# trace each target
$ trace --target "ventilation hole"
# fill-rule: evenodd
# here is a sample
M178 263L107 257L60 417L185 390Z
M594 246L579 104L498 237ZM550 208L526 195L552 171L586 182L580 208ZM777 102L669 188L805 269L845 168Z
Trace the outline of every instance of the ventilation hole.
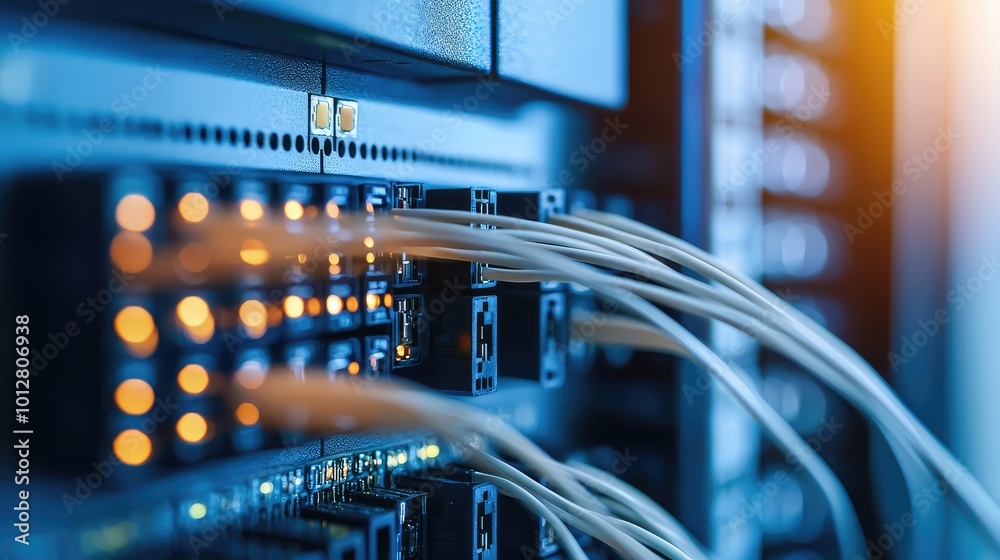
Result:
M361 159L365 159L367 156L367 145L363 143L360 146L360 153ZM353 153L352 156L353 158Z
M388 160L388 149L384 146L383 146L381 151L381 155L383 160Z
M323 145L324 153L326 156L330 156L332 153L332 143L331 139L327 138L324 142L324 147Z
M338 148L337 150L340 157L344 157L346 152L346 145L344 141L339 141L338 144Z
M292 147L292 140L290 135L284 134L281 142L282 148L286 151L290 151Z
M265 137L263 132L257 132L256 137L256 144L258 148L263 148L265 143Z
M215 128L214 134L215 140L217 144L221 144L223 139L223 133L222 129L217 127L218 128Z
M199 135L202 142L207 142L208 132L206 127L201 125Z
M357 153L357 147L354 141L350 142L348 151L351 158L355 157Z
M183 134L186 140L189 141L192 139L193 133L192 127L190 125L186 125L183 130Z
M398 151L396 147L391 148L391 157L392 161L397 161L398 157Z
M378 159L378 148L374 143L371 147L371 156L373 160Z
M302 135L297 135L295 141L296 151L300 153L304 151L305 145L304 139Z
M416 162L420 161L424 158L424 154L420 153L422 152L415 151L411 154L411 157L412 161Z
M238 132L234 129L230 129L229 132L229 139L230 143L232 146L236 146L238 142Z
M269 142L270 148L273 150L277 150L279 141L276 133L271 133L270 135Z
M252 135L250 131L248 130L244 130L243 135L243 143L245 147L250 147L252 143Z
M313 154L320 154L320 142L317 137L313 137L310 142L310 148Z

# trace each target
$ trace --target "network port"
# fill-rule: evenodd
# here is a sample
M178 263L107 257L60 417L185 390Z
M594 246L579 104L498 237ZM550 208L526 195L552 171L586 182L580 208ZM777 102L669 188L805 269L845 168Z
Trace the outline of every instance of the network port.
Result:
M427 349L419 367L403 368L397 374L411 378L433 388L462 395L477 395L494 392L497 385L497 311L496 296L456 296L449 294L447 303L442 299L429 303L419 322L418 329L427 329Z
M393 255L395 264L395 276L394 287L408 287L420 285L423 280L425 264L424 260L416 258L404 252ZM410 209L422 207L424 198L424 188L422 184L408 183L394 183L393 188L394 196L393 209Z
M394 367L398 368L412 366L420 364L422 360L425 346L422 334L421 318L423 310L423 296L400 296L395 301L395 318L393 334Z

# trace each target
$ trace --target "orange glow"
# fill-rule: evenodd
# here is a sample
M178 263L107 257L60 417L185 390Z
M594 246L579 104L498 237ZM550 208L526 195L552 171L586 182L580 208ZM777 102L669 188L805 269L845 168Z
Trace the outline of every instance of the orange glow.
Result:
M327 312L332 315L336 315L342 312L344 308L344 303L343 299L336 295L329 295L326 302Z
M353 313L358 311L359 305L358 299L355 296L351 296L346 299L345 307L349 312Z
M186 270L193 273L201 272L207 269L211 261L209 252L206 246L200 243L193 242L185 245L181 250L179 254L179 261L182 267Z
M251 239L247 239L243 244L240 251L241 259L246 263L252 265L262 265L268 262L270 255L263 243L257 240Z
M348 370L349 374L353 375L357 375L360 371L360 365L356 362L351 362L348 367Z
M259 420L260 414L258 408L254 405L250 403L242 403L237 408L235 412L236 417L239 422L244 425L249 426L256 424Z
M112 262L125 273L136 274L143 271L151 264L153 257L153 249L151 244L143 234L125 231L119 233L113 238L110 248Z
M366 300L366 305L369 310L373 310L377 309L380 305L381 299L377 293L370 292L366 295L365 302Z
M248 300L241 305L238 313L240 320L246 328L248 335L253 338L260 338L267 331L267 320L268 316L267 309L261 301L253 300Z
M307 309L309 314L314 317L319 315L322 311L322 305L319 299L315 297L308 299L307 305Z
M366 237L363 241L364 245L368 248L373 248L375 244L374 239L371 237Z
M257 221L263 218L264 214L264 207L258 200L247 199L240 202L240 213L245 220L250 221Z
M366 262L372 265L375 261L375 254L370 252L366 254Z
M387 293L386 293L383 298L384 306L387 307L391 307L393 302L393 298L391 294Z
M191 443L195 443L200 441L204 438L208 431L208 425L206 419L199 414L193 412L184 414L178 421L176 425L176 430L179 437L185 441Z
M199 325L187 326L186 331L188 337L193 341L197 343L202 344L209 341L214 334L215 323L213 317L209 314L206 321Z
M338 265L340 262L340 256L337 254L330 254L328 258L331 265Z
M129 429L121 432L113 441L113 450L115 454L123 463L133 466L140 465L148 460L152 452L152 444L148 436L139 430L133 429Z
M304 214L304 208L300 202L293 200L288 200L284 206L284 211L287 218L294 221L302 218Z
M326 211L327 215L331 218L335 218L339 217L340 211L339 205L334 201L330 200L326 205Z
M304 312L305 304L302 298L296 295L290 295L285 298L283 307L286 315L290 318L299 318Z
M132 356L138 358L146 358L153 354L158 345L159 335L158 331L155 326L150 336L146 339L137 343L127 343L125 349Z
M197 296L189 296L182 299L178 304L176 310L176 314L181 323L189 327L195 327L203 324L209 319L210 311L208 304L201 298Z
M114 323L115 330L121 338L127 342L134 343L140 343L146 341L153 334L155 327L152 317L149 312L142 308L137 306L130 306L121 310L115 318Z
M196 223L200 222L206 218L209 212L210 207L208 199L200 193L192 192L184 195L178 203L178 211L182 218L187 222Z
M208 387L209 381L209 375L205 368L198 364L188 364L183 367L178 374L177 379L178 384L182 390L189 394L198 394L204 391Z
M152 203L144 196L136 194L130 194L122 198L116 207L115 214L117 223L121 228L126 230L140 233L149 229L153 224L155 220L155 209Z
M152 408L155 398L154 392L151 386L145 381L138 379L129 379L122 382L115 391L114 396L115 401L119 408L127 414L134 415L140 415L146 413Z

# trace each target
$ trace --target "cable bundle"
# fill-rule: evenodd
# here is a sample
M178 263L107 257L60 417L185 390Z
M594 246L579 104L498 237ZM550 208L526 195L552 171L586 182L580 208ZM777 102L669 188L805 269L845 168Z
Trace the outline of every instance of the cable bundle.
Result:
M842 557L864 556L863 535L846 492L831 470L757 391L748 375L728 364L660 308L665 307L730 324L807 369L861 410L886 436L912 490L932 475L954 481L952 495L992 540L1000 546L1000 507L978 482L904 405L876 371L843 342L763 287L682 240L620 216L590 211L550 216L550 223L443 210L398 210L383 218L341 216L337 230L310 223L292 233L278 223L255 224L252 233L229 220L207 221L200 231L218 258L217 272L233 261L233 250L249 235L266 240L274 255L293 255L317 239L324 239L341 253L361 256L374 248L432 258L488 263L483 276L502 282L572 281L617 304L623 313L602 325L595 334L595 342L621 344L679 355L706 369L741 403L785 453L796 456L829 501ZM623 558L705 558L709 557L666 511L623 482L589 467L559 463L507 425L492 430L485 412L428 392L386 383L375 383L361 393L340 383L310 380L276 379L248 398L256 399L265 419L280 427L317 430L428 426L461 447L483 477L549 520L569 556L585 558L565 525L572 525L611 545ZM493 451L517 459L537 476L552 481L553 489L547 488L493 455ZM673 270L665 261L686 267L713 283L700 282ZM497 231L468 227L469 222L495 226ZM471 435L486 436L489 446Z

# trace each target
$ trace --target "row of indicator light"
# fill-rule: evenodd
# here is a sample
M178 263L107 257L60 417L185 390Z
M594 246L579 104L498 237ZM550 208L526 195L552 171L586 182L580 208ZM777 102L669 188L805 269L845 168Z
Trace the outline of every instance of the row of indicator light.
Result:
M283 309L285 317L296 319L307 314L314 317L321 315L323 306L320 299L314 297L306 298L296 295L287 295L280 309L255 299L246 300L238 307L237 316L250 338L260 338L269 328L280 324ZM119 311L114 323L117 334L128 346L132 354L138 357L147 357L155 349L158 333L151 314L141 306L128 306ZM207 302L199 296L187 296L176 305L176 315L188 338L197 343L205 343L211 339L215 331L215 321ZM342 297L331 293L326 299L325 305L328 315L338 315L345 311L351 313L358 312L359 300L355 296ZM381 306L392 307L392 294L368 293L365 298L366 307L371 311Z
M199 520L205 517L209 510L204 502L193 502L187 508L187 512L190 518L194 520ZM256 485L256 490L263 496L269 496L279 487L269 480L265 480ZM302 486L303 482L301 475L297 475L292 478L290 476L287 486L288 491L292 493L296 492ZM236 502L237 507L239 502Z
M148 198L140 194L128 194L119 201L115 209L116 221L121 230L112 241L111 254L113 262L126 273L137 273L146 270L152 261L153 252L151 244L144 234L153 226L156 216L155 206ZM187 192L177 202L177 211L182 220L188 223L200 223L208 216L211 204L204 194L197 192ZM256 265L266 264L270 256L260 241L248 240L241 254L247 264ZM284 214L289 220L296 221L306 218L315 218L319 211L313 206L304 206L301 202L291 199L284 203ZM239 204L240 215L249 222L259 221L265 216L266 208L260 200L245 197ZM331 219L339 217L341 210L338 202L331 200L324 205L326 213ZM201 271L205 267L186 267ZM182 265L191 260L182 258ZM337 261L330 264L337 265Z
M286 218L292 221L298 221L304 218L311 219L317 217L319 212L314 206L304 206L299 200L289 199L284 204L283 211ZM244 198L239 205L239 213L247 222L256 222L264 218L266 211L264 204L260 200L253 198ZM329 218L338 218L340 214L340 206L336 201L330 200L325 204L325 212Z
M156 216L155 207L148 198L140 194L130 194L123 197L116 206L115 213L116 221L121 230L112 241L110 250L113 263L125 272L135 274L146 270L152 262L153 247L144 233L152 227ZM208 216L211 204L204 194L197 192L188 192L181 197L177 204L178 215L187 223L200 223ZM260 240L247 239L241 250L241 257L245 263L257 266L265 264L270 260L270 254ZM192 272L200 272L207 268L205 253L186 246L180 256L181 266ZM289 220L296 221L306 218L315 218L319 213L314 206L305 206L297 200L287 200L284 206L284 214ZM258 199L246 198L240 202L239 209L241 216L250 223L264 218L266 208ZM326 214L332 219L340 216L340 205L331 199L325 206ZM339 266L339 256L332 255L330 266ZM331 270L331 274L339 274L339 270ZM368 260L374 262L374 254Z
M154 225L156 213L153 203L146 197L140 194L126 194L115 205L114 216L119 230L112 239L110 250L111 261L122 271L131 274L137 274L147 269L153 260L153 247L146 234ZM159 334L150 312L137 304L120 309L113 321L113 328L123 342L127 353L137 358L147 358L157 349ZM121 411L127 415L136 416L144 414L151 410L155 402L155 393L149 382L138 378L131 378L123 381L115 388L114 399ZM140 465L146 462L152 454L152 441L144 431L137 429L125 429L116 436L112 443L112 449L122 462L128 465Z
M110 249L112 262L126 273L140 273L148 268L153 258L152 245L145 234L155 223L156 211L151 201L141 194L127 194L115 206L115 221L121 230L113 238ZM159 333L149 311L138 305L124 307L115 317L114 328L132 357L148 358L158 346ZM188 337L197 344L211 340L215 330L215 322L207 303L201 297L189 296L180 301L175 312ZM115 390L115 400L122 412L134 416L144 414L152 408L155 397L152 387L144 380L134 378L123 381ZM113 442L113 450L126 464L139 465L147 461L152 452L152 442L143 431L129 429L120 433ZM263 302L248 300L241 305L238 314L249 335L257 339L266 332L269 314ZM210 203L203 193L187 192L177 203L177 214L187 223L201 223L209 215ZM198 413L188 412L177 421L176 428L179 438L190 443L202 442L211 431L208 422ZM208 387L209 377L204 367L190 363L178 373L178 384L187 394L199 394ZM198 243L189 243L179 252L179 263L188 272L202 272L209 266L209 257L206 249ZM291 319L307 313L316 317L322 310L318 298L286 297L282 307ZM265 264L271 256L262 242L250 239L245 242L241 251L241 260L252 265ZM358 300L352 296L345 299L331 294L326 301L327 312L335 316L345 310L357 312ZM298 201L288 200L283 208L286 218L295 221L305 217L316 217L315 207L305 207ZM263 219L265 208L258 200L245 199L240 203L240 213L248 222ZM235 412L236 418L243 425L255 425L259 419L259 411L251 403L242 403ZM324 207L330 219L340 216L340 206L332 200ZM331 275L340 273L340 256L332 253L329 257ZM365 302L370 309L378 306L377 295L370 293ZM352 375L361 369L356 363L351 363ZM369 238L365 244L371 248L375 242ZM369 255L369 262L374 261L374 255Z
M130 415L141 415L151 409L155 396L153 389L144 381L137 379L130 379L121 383L115 392L115 401L123 412ZM113 442L113 451L127 465L140 465L146 462L152 453L152 442L146 433L137 429L126 429L117 435ZM178 419L175 425L177 436L183 441L191 444L202 443L212 438L213 428L204 416L196 412L187 412ZM259 409L251 403L241 403L234 412L235 419L243 426L253 426L259 422L260 414Z

